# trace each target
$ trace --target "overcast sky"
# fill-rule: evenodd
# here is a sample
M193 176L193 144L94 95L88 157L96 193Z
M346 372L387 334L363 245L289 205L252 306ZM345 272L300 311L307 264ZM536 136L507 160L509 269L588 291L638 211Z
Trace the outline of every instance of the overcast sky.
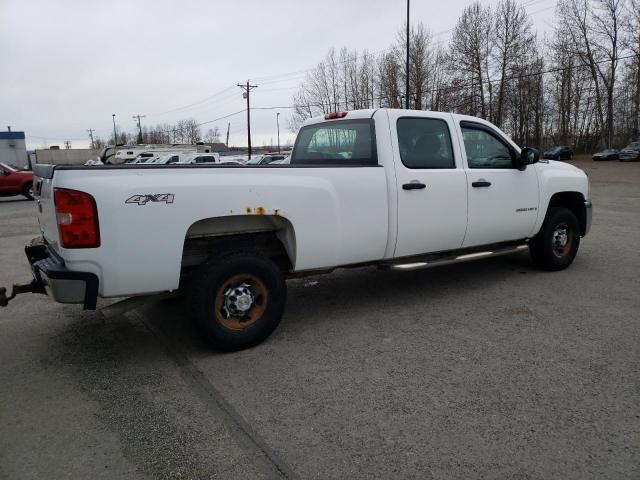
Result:
M250 79L260 87L252 91L252 107L288 106L304 74L298 72L314 67L332 46L376 52L387 49L405 20L406 0L212 0L206 1L176 0L0 0L0 129L25 130L29 149L71 141L74 148L88 146L87 128L92 128L105 140L113 130L111 113L115 113L118 128L133 131L135 126L132 114L146 114L142 124L170 122L189 117L204 122L244 109L245 104L237 84ZM446 41L462 10L472 0L412 0L412 22L422 21L440 40ZM280 111L282 143L295 136L288 129L289 109L252 111L253 145L261 145L276 136L276 113ZM524 0L538 32L548 31L553 17L555 0ZM216 124L223 132L231 121L230 144L246 145L246 114L239 114L201 127L203 131Z

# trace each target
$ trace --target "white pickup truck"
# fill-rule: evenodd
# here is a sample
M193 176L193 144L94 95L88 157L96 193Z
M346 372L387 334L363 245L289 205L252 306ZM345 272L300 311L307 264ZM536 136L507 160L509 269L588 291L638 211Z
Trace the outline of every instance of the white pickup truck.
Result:
M561 270L573 263L581 238L589 231L591 220L588 179L584 172L563 162L540 160L537 150L519 147L495 126L478 118L439 112L378 109L334 113L306 121L298 134L289 165L204 165L36 166L34 187L42 236L25 249L35 277L29 286L17 286L14 294L27 290L49 294L56 302L84 304L87 309L95 309L97 297L125 297L175 291L184 287L193 317L214 346L223 349L247 348L265 339L278 324L284 310L287 277L330 272L337 268L371 265L402 270L424 268L529 249L535 265L547 270Z

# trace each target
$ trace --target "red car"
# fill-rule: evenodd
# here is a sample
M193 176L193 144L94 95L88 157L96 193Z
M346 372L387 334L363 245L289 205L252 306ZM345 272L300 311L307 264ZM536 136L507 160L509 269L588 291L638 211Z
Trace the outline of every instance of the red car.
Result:
M5 196L24 195L28 200L33 200L33 176L32 172L25 172L19 171L5 164L0 162L0 196Z

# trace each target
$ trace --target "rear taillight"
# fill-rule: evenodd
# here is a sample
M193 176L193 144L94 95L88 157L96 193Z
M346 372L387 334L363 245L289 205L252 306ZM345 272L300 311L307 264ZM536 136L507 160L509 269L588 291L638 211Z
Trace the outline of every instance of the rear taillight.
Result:
M346 117L348 112L344 111L340 111L342 112L331 112L325 115L325 120L330 120L335 119L342 118Z
M95 200L90 194L74 190L58 188L54 188L54 201L61 246L68 249L79 248L95 248L100 246L100 237L98 215Z

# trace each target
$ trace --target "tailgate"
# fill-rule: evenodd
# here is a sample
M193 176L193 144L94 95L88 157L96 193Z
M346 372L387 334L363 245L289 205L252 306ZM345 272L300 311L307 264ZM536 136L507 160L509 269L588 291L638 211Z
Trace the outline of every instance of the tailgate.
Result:
M46 240L55 250L59 252L59 239L53 195L53 181L55 165L34 165L34 195L37 206L37 216L41 232Z

